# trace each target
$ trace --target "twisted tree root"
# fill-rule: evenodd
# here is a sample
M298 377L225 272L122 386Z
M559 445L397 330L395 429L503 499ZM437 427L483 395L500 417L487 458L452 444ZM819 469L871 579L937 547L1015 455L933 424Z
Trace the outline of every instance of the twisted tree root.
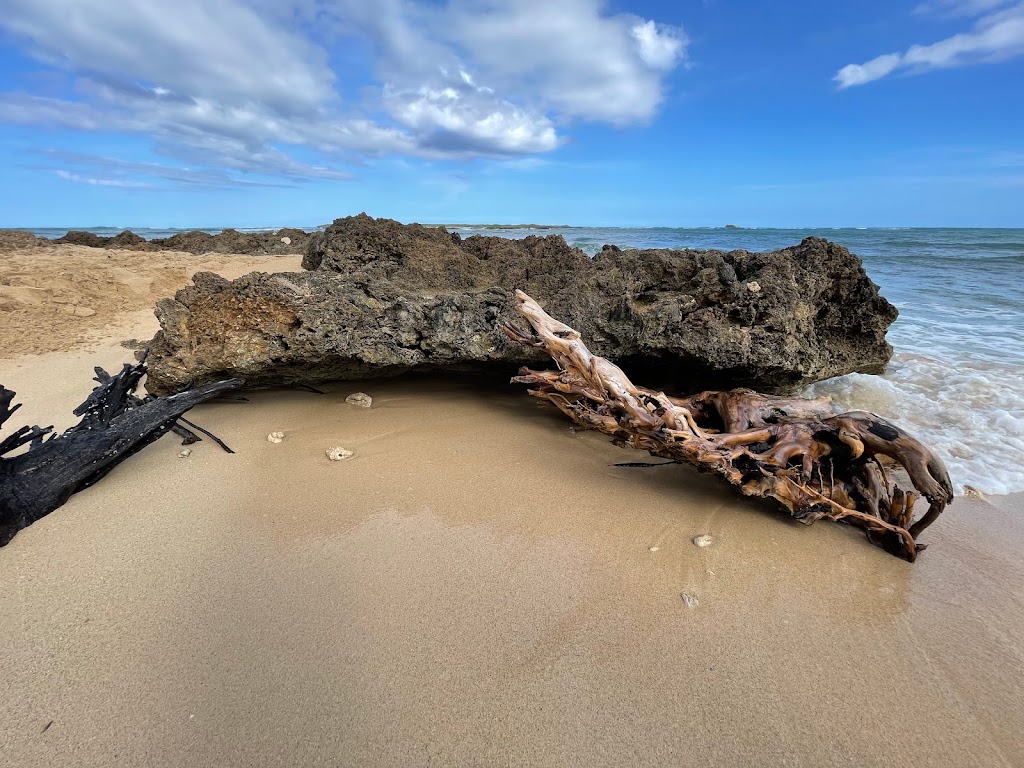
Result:
M634 385L619 367L589 351L577 331L553 318L525 293L517 291L517 311L532 325L532 334L508 325L503 328L512 341L544 349L557 363L559 371L534 371L524 367L513 381L531 386L530 394L553 404L580 425L609 434L616 443L719 474L746 495L773 498L805 525L820 519L842 521L864 529L870 542L911 563L926 546L915 541L953 499L951 483L943 463L932 451L899 428L877 416L864 412L839 413L829 399L795 399L762 395L751 390L707 391L683 399ZM887 466L894 461L906 471L915 490L901 489ZM914 522L914 506L920 495L929 500L928 512Z

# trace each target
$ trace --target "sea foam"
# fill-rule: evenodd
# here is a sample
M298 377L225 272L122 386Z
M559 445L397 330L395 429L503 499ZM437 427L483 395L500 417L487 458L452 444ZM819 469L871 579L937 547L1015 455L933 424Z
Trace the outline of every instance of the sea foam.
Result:
M967 360L952 361L919 353L898 351L883 376L853 374L815 384L805 391L809 396L830 395L842 409L872 411L896 423L937 451L946 463L958 495L968 486L989 494L1005 494L1024 490L1024 379L1018 366Z

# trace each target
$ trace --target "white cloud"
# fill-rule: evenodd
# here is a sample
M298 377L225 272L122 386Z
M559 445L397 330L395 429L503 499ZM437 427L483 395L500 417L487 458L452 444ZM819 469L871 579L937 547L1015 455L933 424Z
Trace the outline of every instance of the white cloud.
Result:
M262 181L247 177L240 177L230 169L192 168L159 163L135 161L63 150L41 149L32 152L47 161L41 168L52 171L65 180L104 186L151 188L170 185L178 187L215 187L278 187L291 185L279 182ZM326 173L328 178L337 178L334 172L311 167L294 173L294 178L304 178L317 175L317 172Z
M933 0L922 3L915 8L914 12L921 15L936 14L951 16L973 16L991 11L996 8L1010 4L1014 0Z
M0 121L87 131L127 132L151 137L161 153L237 173L300 178L340 178L338 168L366 155L395 154L432 157L521 156L549 152L563 142L558 129L576 120L626 125L650 121L664 98L666 73L685 60L687 38L680 28L606 10L603 0L377 0L176 0L172 7L159 0L6 0L0 28L40 62L74 75L75 95L61 99L16 92L0 93ZM306 163L294 156L318 153L323 162ZM351 51L368 51L363 58L352 57ZM331 62L347 62L335 72Z
M841 88L864 84L884 77L892 72L900 66L902 59L901 54L885 54L863 64L853 64L843 67L837 74L835 78Z
M912 75L936 69L1003 60L1024 54L1024 2L1017 2L1011 6L983 16L977 21L971 31L958 34L929 45L914 45L902 53L892 53L877 57L863 64L852 64L841 68L834 78L840 89L875 81L901 69ZM956 0L942 3L946 10L958 10L967 14L973 8L975 13L1005 5L1005 2L988 2L984 0Z
M664 70L671 69L682 57L687 43L687 39L681 30L670 28L660 27L653 21L649 20L644 22L638 22L632 27L631 32L639 47L639 54L646 63L655 68Z
M96 186L106 186L130 188L145 188L149 185L143 183L124 180L86 177L60 169L56 169L55 174L60 178L69 181Z
M256 12L237 0L176 0L172 8L155 0L5 0L3 24L12 32L31 41L38 57L81 73L96 73L133 83L147 83L185 97L201 94L228 104L242 99L260 103L284 112L309 110L331 96L333 76L323 51L307 44L302 36L283 28L272 28Z
M465 51L486 76L477 79L505 92L515 94L563 117L623 125L652 119L664 96L663 73L684 59L686 39L681 29L656 24L627 14L605 15L601 0L519 0L513 3L490 0L455 0L445 20L448 24L437 33L449 41L455 50Z
M439 89L423 86L415 92L387 92L385 101L392 103L391 112L395 119L416 131L422 137L421 146L440 152L459 152L474 153L488 147L492 152L515 155L550 151L558 145L558 139L554 124L543 115L522 111L509 102L496 100L487 90L475 88L464 81L467 88L446 87Z

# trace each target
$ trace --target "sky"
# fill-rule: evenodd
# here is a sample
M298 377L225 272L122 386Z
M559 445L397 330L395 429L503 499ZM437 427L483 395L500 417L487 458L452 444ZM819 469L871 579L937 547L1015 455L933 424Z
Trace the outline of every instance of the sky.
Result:
M1024 226L1024 3L1020 0L793 0L636 0L174 0L0 0L0 227L313 227L356 212L424 223L533 223L590 226Z

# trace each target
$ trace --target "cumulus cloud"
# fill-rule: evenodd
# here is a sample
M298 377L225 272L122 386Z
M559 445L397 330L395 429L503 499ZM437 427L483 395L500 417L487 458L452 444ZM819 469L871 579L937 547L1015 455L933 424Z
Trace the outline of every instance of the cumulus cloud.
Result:
M1016 2L1009 6L1004 0L942 0L925 8L968 15L990 11L977 20L971 30L928 45L914 45L902 53L892 53L879 56L863 64L851 64L840 69L834 78L840 89L867 83L883 78L894 72L904 71L908 74L918 74L932 70L1003 60L1024 54L1024 2Z
M649 122L664 98L666 74L685 61L687 37L681 28L630 15L610 13L602 0L377 0L176 0L172 8L160 0L7 0L0 24L14 42L45 66L72 74L75 89L61 98L14 92L0 93L0 121L76 130L129 133L151 136L159 153L231 172L290 178L344 178L342 168L366 156L390 154L431 157L528 156L555 150L576 121L604 122L618 126ZM308 163L295 158L317 153L324 162Z
M687 40L685 35L681 29L660 26L651 20L636 23L631 29L631 34L637 42L641 58L652 67L665 70L673 68L682 57Z
M562 116L622 125L651 119L664 96L662 73L683 59L686 38L678 28L662 26L627 14L604 16L600 0L519 0L513 4L496 0L463 0L452 4L447 27L448 39L468 54L486 74L492 86L507 91L515 91Z
M475 87L467 74L461 87L448 86L441 88L422 86L412 92L387 90L385 99L394 118L418 133L422 147L436 151L471 154L489 151L502 154L515 155L550 151L558 145L558 138L553 123L543 115L521 110L510 102L496 99L490 90Z

